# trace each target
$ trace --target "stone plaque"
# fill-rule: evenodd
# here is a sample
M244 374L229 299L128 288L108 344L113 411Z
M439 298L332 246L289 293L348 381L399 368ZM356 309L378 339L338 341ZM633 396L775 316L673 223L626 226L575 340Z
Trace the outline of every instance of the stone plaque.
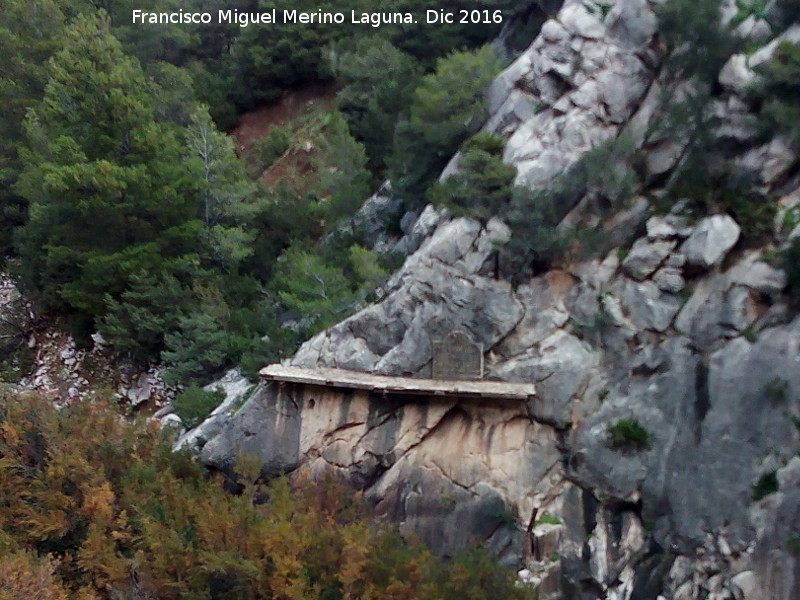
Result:
M432 371L432 379L461 380L478 380L483 378L483 355L482 346L475 343L467 333L455 329L441 340L433 343Z

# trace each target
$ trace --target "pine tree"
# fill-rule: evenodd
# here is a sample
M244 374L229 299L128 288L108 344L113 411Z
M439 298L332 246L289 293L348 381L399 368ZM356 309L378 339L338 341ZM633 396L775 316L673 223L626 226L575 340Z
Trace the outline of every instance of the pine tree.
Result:
M494 216L501 216L507 211L507 207L512 197L512 185L517 172L514 166L503 163L501 158L503 145L502 138L497 139L490 134L478 134L464 145L458 164L459 171L442 183L434 184L429 195L434 203L443 205L458 213L487 220Z
M322 56L327 45L346 34L347 29L330 23L301 26L278 19L277 23L269 26L269 35L264 35L264 29L257 26L246 27L233 44L231 52L234 63L232 69L236 75L237 85L243 92L242 104L247 108L277 99L281 89L322 80L329 79L331 75L328 63ZM260 12L275 10L280 14L286 9L295 10L299 13L306 11L336 11L335 5L329 0L258 0L256 10Z
M336 61L334 69L343 86L336 98L337 107L345 116L353 136L364 144L372 170L383 170L385 161L391 149L394 130L398 116L408 105L415 86L420 78L420 70L413 58L400 51L387 41L377 37L369 37L357 41L353 50L344 52Z
M436 72L424 77L420 86L416 89L411 107L411 124L425 141L445 151L452 151L467 135L475 132L488 114L484 102L484 95L494 77L500 69L500 64L489 45L471 52L456 52L436 62Z
M0 107L0 138L3 142L0 146L0 263L12 250L12 230L25 223L27 208L26 200L12 190L22 168L18 154L19 145L24 139L23 125L26 110L41 99L47 79L46 63L58 46L58 37L63 25L64 17L54 0L39 0L33 3L26 0L4 0L0 5Z
M668 54L663 67L666 78L673 86L682 81L691 81L696 86L705 87L715 82L720 70L739 43L731 29L722 25L722 0L676 0L660 4L657 10L659 25L659 34L665 43Z
M196 312L180 320L177 331L166 335L166 349L162 354L162 358L171 365L165 378L171 382L182 383L207 380L210 374L218 372L227 365L230 358L231 333L225 330L225 325L217 321L212 315Z
M769 136L782 134L787 136L796 149L800 147L800 104L799 95L800 89L800 44L792 44L785 42L778 46L772 59L758 69L761 78L752 91L752 95L761 102L760 118L765 131Z
M334 112L324 116L325 128L315 142L318 152L312 159L312 165L319 174L314 188L322 199L321 206L323 216L327 225L334 225L338 220L352 216L356 212L370 192L370 174L366 169L367 159L364 146L355 140L351 135L346 121L340 113Z
M272 284L273 288L277 291L284 308L300 322L300 327L305 333L312 335L346 314L354 302L354 295L345 276L341 270L327 265L317 256L293 246L282 257Z
M75 333L87 333L107 309L106 296L116 299L128 288L133 274L176 271L192 261L202 224L197 221L192 189L198 184L182 170L182 148L172 124L156 121L146 78L136 60L124 55L119 44L109 32L106 18L79 17L66 33L62 49L53 57L43 100L30 112L26 122L27 148L23 155L25 168L15 189L31 204L29 223L19 232L22 281L48 309L57 309L75 316Z
M106 313L98 322L98 329L105 339L110 341L116 349L139 355L143 358L162 347L167 334L178 327L182 318L196 307L192 291L182 286L174 276L167 274L156 276L142 272L130 277L129 286L117 300L110 295L106 296Z
M254 232L247 232L243 226L252 219L259 209L254 193L254 186L248 181L242 164L236 156L232 139L217 129L205 107L200 106L190 116L191 121L186 131L186 141L191 157L186 167L200 183L198 199L198 212L206 227L204 237L210 261L216 266L228 269L252 253L251 244L255 236Z
M409 207L423 205L425 190L460 144L470 135L476 132L487 115L483 97L501 65L489 45L474 51L455 52L437 61L435 72L425 76L414 92L410 110L410 119L399 123L395 130L394 149L389 161L389 175L397 191Z

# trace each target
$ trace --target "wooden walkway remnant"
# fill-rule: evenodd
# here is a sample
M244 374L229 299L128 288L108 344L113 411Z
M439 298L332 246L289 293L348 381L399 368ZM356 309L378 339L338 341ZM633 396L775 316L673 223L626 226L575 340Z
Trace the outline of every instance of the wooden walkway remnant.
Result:
M259 371L262 379L275 381L296 383L335 388L362 389L378 392L428 396L449 396L509 400L527 400L535 396L534 384L529 383L513 383L485 380L458 380L420 379L408 377L375 375L367 373L331 368L322 368L312 369L272 364Z

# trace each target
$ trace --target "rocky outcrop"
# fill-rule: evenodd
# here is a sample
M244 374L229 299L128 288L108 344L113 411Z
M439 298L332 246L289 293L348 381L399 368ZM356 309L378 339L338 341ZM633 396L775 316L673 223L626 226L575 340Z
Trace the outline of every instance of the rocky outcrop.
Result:
M768 523L794 515L793 456L800 447L800 433L792 420L800 418L800 374L792 367L800 357L800 318L792 319L781 298L785 275L760 260L757 252L740 254L727 270L718 266L731 251L729 241L717 247L713 260L689 262L684 253L693 237L708 242L709 219L691 225L677 214L648 221L647 234L634 245L665 244L658 265L633 272L616 254L541 275L516 289L483 273L505 230L497 221L484 226L465 219L444 221L394 278L384 299L309 341L292 360L292 365L345 367L394 374L424 374L430 359L430 336L458 325L484 344L489 378L536 383L537 398L526 405L507 406L447 400L399 405L389 397L366 394L326 399L324 388L309 392L303 402L289 402L273 384L263 385L225 422L199 443L204 461L221 469L232 469L235 450L259 455L266 475L283 471L337 469L374 501L379 513L399 522L448 555L471 535L479 535L509 563L527 562L525 577L553 597L586 598L635 598L651 588L667 598L742 597L749 585L777 586L791 580L795 563L783 548L791 541L791 527L778 532ZM611 447L609 428L633 418L651 435L646 447ZM752 501L754 483L770 468L779 471L785 495ZM690 283L683 297L657 284L665 269ZM533 511L551 517L526 532ZM785 562L759 564L777 551ZM799 590L788 586L785 598L795 598Z
M558 437L552 429L530 420L525 402L511 401L459 400L435 396L410 399L399 394L372 393L364 390L335 390L317 386L271 383L261 386L242 408L232 415L220 433L205 444L200 454L205 462L223 470L235 471L235 459L240 453L257 456L262 465L262 474L267 477L304 467L312 476L328 469L340 472L365 492L380 514L401 523L404 530L414 531L439 552L452 556L476 534L490 543L513 566L523 553L523 537L516 527L516 515L531 512L537 490L529 482L544 480L559 467ZM506 504L509 497L516 498L514 505Z
M540 34L527 50L497 78L487 94L490 116L485 129L508 137L504 160L518 167L517 183L533 186L546 184L577 161L582 154L604 141L615 137L637 110L650 89L660 58L654 43L656 20L651 4L645 0L634 0L604 4L567 0L555 17L544 24Z
M36 313L33 305L18 289L10 277L0 271L0 375L0 384L9 384L14 391L29 392L34 391L50 399L58 406L64 406L77 399L92 395L97 388L109 389L116 400L135 408L159 409L174 397L175 389L166 384L161 377L163 366L154 363L147 365L135 364L125 360L108 348L99 334L92 335L93 347L89 349L79 347L70 335L59 329L52 320L44 319ZM5 344L11 344L7 349L24 360L3 365Z
M716 215L702 220L682 246L681 250L689 264L707 269L718 264L737 242L741 231L737 223L729 215Z
M335 469L349 478L386 515L448 555L472 534L486 541L508 563L523 566L519 579L537 586L541 599L796 600L800 597L800 487L798 483L800 439L800 320L783 295L787 277L767 260L764 250L741 246L741 225L727 213L692 218L677 197L669 214L655 215L651 203L664 205L664 190L638 190L630 204L596 227L604 229L615 247L604 256L560 266L514 286L499 277L498 257L510 233L503 223L452 219L428 206L416 222L404 218L406 262L384 289L381 300L307 341L290 362L298 367L334 367L394 375L427 376L435 342L456 329L466 332L483 350L487 378L536 384L536 399L516 405L440 399L398 403L381 395L326 396L320 388L293 402L274 384L261 384L241 407L218 413L206 433L192 441L208 465L233 471L236 448L260 456L265 475L283 471ZM504 159L518 167L518 183L544 185L589 150L625 131L641 153L646 182L666 180L683 153L683 141L645 139L658 109L660 89L653 3L640 0L602 4L567 0L533 43L495 82L488 94L491 116L485 128L508 137ZM797 158L781 138L756 146L746 104L737 95L753 77L753 67L778 45L770 43L749 57L733 57L720 76L720 140L750 147L738 165L759 171L765 191L780 185L784 213L800 194L791 174ZM742 26L751 40L763 40L766 24L754 18ZM591 198L578 201L574 222Z
M429 373L432 354L432 341L461 326L484 348L492 348L515 327L523 315L523 308L511 285L480 274L491 267L491 259L498 245L508 240L509 230L498 220L490 221L485 228L468 219L457 219L442 224L405 263L384 290L385 298L380 304L371 306L305 343L292 360L293 365L333 367L395 375Z

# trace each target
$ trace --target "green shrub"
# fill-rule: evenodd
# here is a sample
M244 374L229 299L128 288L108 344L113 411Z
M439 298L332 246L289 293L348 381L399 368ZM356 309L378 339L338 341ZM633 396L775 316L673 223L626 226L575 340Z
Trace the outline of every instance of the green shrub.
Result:
M512 198L507 211L502 217L511 230L512 236L505 248L514 267L513 271L518 272L521 276L533 274L548 269L566 255L569 243L566 237L557 227L563 215L559 194L543 189L532 190L524 187L516 187L513 191Z
M622 419L607 429L608 440L609 446L613 449L624 449L641 450L649 448L653 437L651 433L641 425L637 419Z
M355 244L349 248L349 260L355 281L363 288L367 291L371 291L383 284L388 279L389 273L380 265L379 256L376 252Z
M696 140L696 146L690 151L675 175L670 197L688 199L687 209L697 217L723 210L730 214L740 226L744 240L751 242L760 242L772 236L775 216L777 211L776 204L760 191L760 175L754 171L735 169L730 166L731 157L724 154L717 148L718 143L704 134L703 139Z
M546 513L545 513L537 520L537 524L542 524L559 525L563 524L561 520Z
M751 242L764 240L772 236L776 215L778 211L777 206L773 200L766 196L758 190L758 176L753 173L742 172L732 176L727 173L723 173L725 180L719 182L719 186L714 203L725 208L742 228L742 237Z
M558 226L563 218L586 196L594 198L594 215L602 218L623 206L632 198L639 184L639 176L634 168L637 157L635 145L630 137L625 135L602 144L586 153L564 173L545 186L533 190L521 185L513 189L511 200L498 215L507 223L512 232L512 238L506 248L513 262L518 263L517 272L524 272L523 266L531 265L534 273L551 268L555 263L572 259L580 259L607 253L610 249L608 235L602 228L578 226L570 227Z
M483 513L485 518L495 523L501 527L514 527L516 524L516 517L512 509L505 502L500 496L493 496L485 501Z
M501 157L503 153L505 145L505 141L503 137L498 135L487 132L480 132L469 139L462 145L462 151L467 152L473 150L479 150L496 157Z
M785 212L781 224L781 232L790 233L800 222L800 207L795 206Z
M601 308L586 321L582 321L575 317L570 318L570 329L572 334L581 339L591 342L599 343L602 338L611 328L613 324L609 316L604 309Z
M631 199L640 185L639 176L635 168L640 158L635 141L629 133L623 133L619 137L610 139L585 153L562 177L561 186L568 190L578 190L584 194L593 194L613 209L618 209Z
M0 384L5 383L19 383L22 378L30 374L35 364L35 360L36 356L34 351L26 345L22 345L13 353L0 360Z
M758 501L773 493L777 492L779 487L776 471L773 471L763 474L753 486L752 494L752 498L754 501Z
M794 533L787 541L787 548L792 556L796 558L800 558L800 535Z
M268 135L259 142L259 153L260 165L262 169L268 168L284 155L291 145L291 135L285 128L273 127L270 131Z
M14 362L24 354L23 350L27 347L26 343L32 327L32 322L28 315L27 307L20 296L3 305L0 315L0 363L7 361Z
M777 377L775 377L766 384L763 391L765 396L774 403L783 403L788 399L790 390L789 382L784 379Z
M743 237L750 241L762 241L772 236L775 216L777 212L777 207L774 201L757 191L750 189L730 190L724 190L720 195L720 202L734 218L741 227Z
M484 220L505 213L512 197L513 191L512 185L516 174L516 167L504 163L492 145L495 141L484 137L470 145L465 145L465 150L459 161L459 171L444 182L434 184L429 193L429 197L434 204L446 207L456 214L470 216Z
M425 76L414 94L410 110L411 124L425 141L443 149L453 149L467 135L475 132L488 114L482 97L502 66L489 45L475 51L455 52L437 61L435 72Z
M765 137L767 138L780 134L788 136L796 151L800 145L800 100L798 100L800 92L800 45L783 42L777 48L771 60L757 68L760 78L751 90L752 97L761 104L759 115Z
M198 425L207 418L216 407L224 400L225 394L220 388L213 391L207 391L198 386L192 385L187 388L176 396L172 403L175 412L181 419L185 427L192 428Z
M458 504L458 499L452 494L444 494L438 497L438 503L443 512L451 512L455 509Z
M564 232L569 242L568 245L569 250L568 257L571 261L588 259L594 257L601 257L605 255L612 249L611 238L610 234L601 226L580 226L565 228Z
M383 253L378 256L378 263L380 267L388 273L393 273L402 267L406 259L406 255L400 251L390 250L390 251Z
M737 0L736 5L738 10L731 22L731 25L737 26L751 16L764 21L767 18L766 9L767 0Z
M428 186L438 177L453 151L443 151L425 141L407 120L400 120L395 129L392 151L387 159L388 176L391 180L394 193L403 200L405 210L421 209L427 202L426 193Z

